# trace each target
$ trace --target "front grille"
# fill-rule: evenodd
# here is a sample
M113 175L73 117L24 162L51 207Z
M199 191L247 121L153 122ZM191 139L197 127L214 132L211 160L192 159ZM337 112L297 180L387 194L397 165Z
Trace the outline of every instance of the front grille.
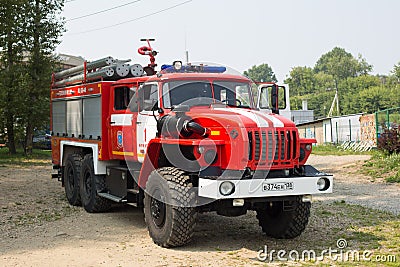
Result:
M297 132L292 130L264 130L258 131L248 131L249 145L249 157L248 157L250 161L254 160L260 163L286 161L292 160L296 158L297 148Z

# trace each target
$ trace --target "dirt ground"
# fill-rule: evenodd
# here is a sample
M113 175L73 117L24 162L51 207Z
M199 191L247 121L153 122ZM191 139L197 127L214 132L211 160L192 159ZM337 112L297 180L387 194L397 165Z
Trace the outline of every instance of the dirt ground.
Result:
M50 179L51 166L27 167L0 167L0 266L256 266L265 264L257 260L257 252L265 246L291 249L302 247L304 243L311 243L324 235L324 227L327 222L320 219L314 211L332 200L340 199L373 207L377 196L371 195L374 186L380 187L390 193L390 200L395 196L398 200L400 185L387 185L380 181L372 182L367 178L354 172L363 160L367 160L368 156L313 156L310 160L316 167L334 174L336 179L335 194L325 197L318 197L313 206L309 225L301 236L293 240L274 240L263 235L253 212L249 212L246 216L231 218L222 217L212 213L199 215L193 242L183 248L166 249L156 246L148 235L142 210L131 206L115 207L109 213L95 214L86 213L83 209L69 206L64 196L64 190L58 181ZM388 210L397 213L400 204L392 201ZM370 199L370 201L360 201L360 199Z

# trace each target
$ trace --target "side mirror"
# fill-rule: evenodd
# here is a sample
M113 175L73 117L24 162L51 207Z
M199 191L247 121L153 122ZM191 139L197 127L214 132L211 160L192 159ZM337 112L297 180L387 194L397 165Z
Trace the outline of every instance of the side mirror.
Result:
M274 83L271 87L271 107L272 113L277 114L279 114L279 105L278 107L279 99L279 92L278 88L280 88L275 84Z
M273 83L267 84L261 84L258 88L258 98L257 107L262 110L268 110L273 113L279 114L279 110L283 110L286 109L286 90L285 86L279 86Z
M153 100L152 105L151 111L159 111L158 102L159 101L154 101Z

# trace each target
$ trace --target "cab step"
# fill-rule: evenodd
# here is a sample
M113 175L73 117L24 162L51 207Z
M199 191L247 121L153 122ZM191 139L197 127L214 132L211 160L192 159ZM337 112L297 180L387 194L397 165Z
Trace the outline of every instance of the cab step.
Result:
M109 194L110 193L105 193L99 192L98 195L102 197L113 201L119 203L125 203L128 201L124 198L123 198Z

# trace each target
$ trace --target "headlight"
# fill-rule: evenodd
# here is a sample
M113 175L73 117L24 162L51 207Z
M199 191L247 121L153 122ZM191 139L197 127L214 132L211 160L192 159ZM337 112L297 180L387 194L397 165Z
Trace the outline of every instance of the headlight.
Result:
M203 146L199 146L198 148L198 152L199 154L203 154L205 150L205 147Z
M330 186L330 181L326 178L322 178L318 179L317 183L317 187L319 191L323 191L327 190Z
M235 191L235 186L232 182L228 181L221 182L219 190L220 192L223 196L227 196L233 194Z

